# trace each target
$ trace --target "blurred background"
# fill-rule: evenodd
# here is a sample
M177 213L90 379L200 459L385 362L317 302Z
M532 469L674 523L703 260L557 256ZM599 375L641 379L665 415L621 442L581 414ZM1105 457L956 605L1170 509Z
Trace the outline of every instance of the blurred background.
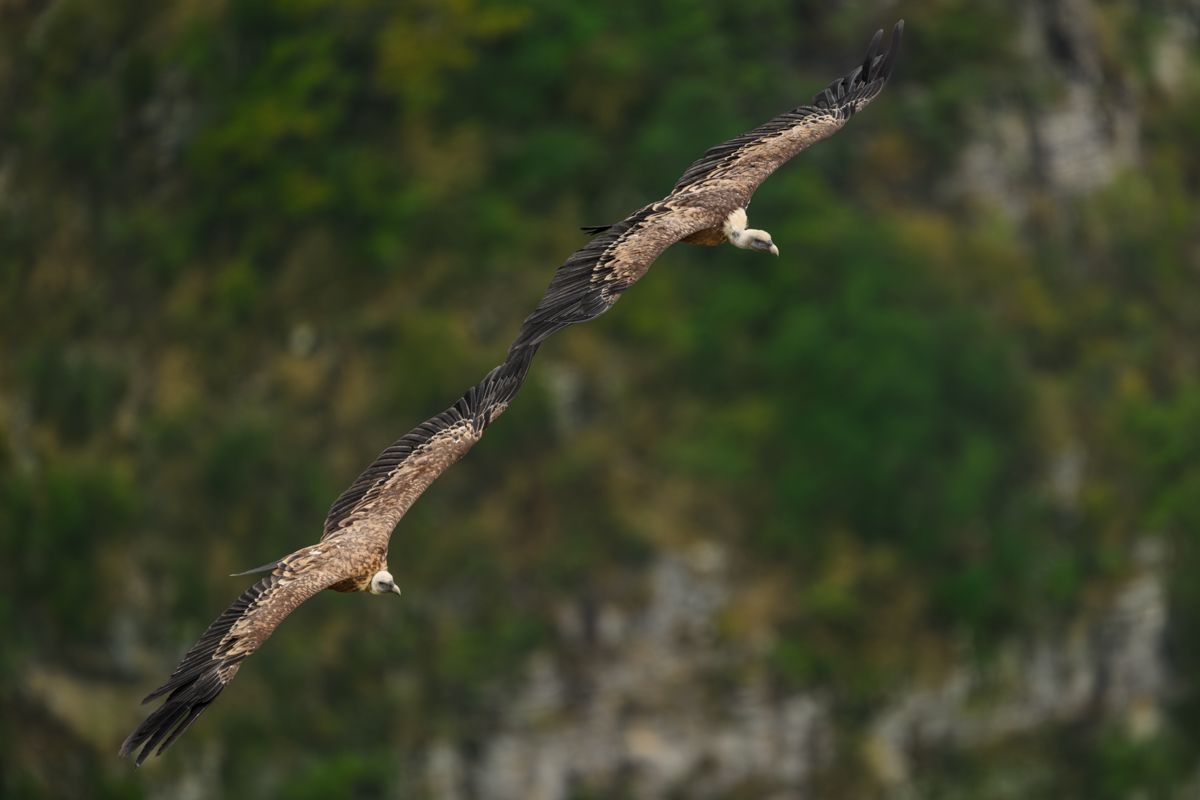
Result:
M1168 798L1200 795L1200 361L1200 4L1192 0L820 0L571 4L550 0L2 1L0 16L0 780L4 798L871 798ZM393 536L390 563L405 593L401 600L326 593L299 609L171 752L136 771L115 750L146 711L136 704L250 579L227 576L317 540L328 504L386 444L440 410L497 363L559 263L585 240L578 226L611 222L662 194L701 151L803 101L858 62L874 29L908 20L896 77L875 105L764 184L750 216L781 245L779 260L725 248L674 247L609 315L562 333L542 350L524 392L473 452L432 487Z

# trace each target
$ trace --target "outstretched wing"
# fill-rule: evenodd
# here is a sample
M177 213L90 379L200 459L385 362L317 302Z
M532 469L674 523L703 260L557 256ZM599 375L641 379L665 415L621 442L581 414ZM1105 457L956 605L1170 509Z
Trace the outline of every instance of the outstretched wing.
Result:
M480 439L484 431L504 410L522 386L537 348L531 347L510 352L505 362L493 370L478 384L470 389L451 407L421 424L383 451L333 504L326 518L322 540L353 530L356 535L382 536L385 543L398 522L416 500L443 471L460 458Z
M216 620L188 652L165 683L145 698L144 703L166 695L165 702L145 719L120 747L122 757L135 752L138 766L152 753L161 754L197 719L235 676L243 660L260 647L285 617L306 600L321 591L353 576L364 552L383 552L392 529L406 510L446 467L458 459L481 435L520 390L537 347L515 352L449 409L421 425L387 449L334 504L326 523L323 544L298 551L262 569L271 569L271 574L251 587ZM381 534L383 542L362 542L357 535ZM334 535L354 530L355 539L343 539Z
M799 106L738 137L710 149L687 169L672 190L671 198L697 193L732 192L737 195L737 207L745 207L758 186L777 169L804 149L836 132L854 115L878 96L890 76L898 51L904 23L902 19L894 26L888 50L882 54L877 53L884 31L877 31L870 44L864 62L848 74L836 80L814 97L811 105Z
M331 563L318 560L305 549L281 560L271 574L248 589L214 622L188 652L165 683L147 696L143 704L167 694L165 701L139 725L120 747L120 756L136 753L135 763L140 766L151 753L160 754L187 730L235 676L243 660L260 647L285 617L308 598L346 577L338 573Z
M555 273L543 298L525 321L510 351L537 345L564 327L593 319L609 309L624 291L646 273L653 262L667 247L695 233L723 223L724 217L711 209L668 198L645 207L615 225L595 228L599 233L585 246L573 254Z
M880 93L890 74L903 28L902 20L895 26L887 53L877 54L883 31L876 32L863 64L816 95L811 106L800 106L743 135L710 149L687 169L666 199L644 207L616 225L583 228L596 236L558 268L542 300L523 324L512 350L538 344L564 327L592 319L608 310L628 287L642 277L660 254L672 244L702 231L719 232L731 210L746 207L756 187L782 164L813 143L832 134Z

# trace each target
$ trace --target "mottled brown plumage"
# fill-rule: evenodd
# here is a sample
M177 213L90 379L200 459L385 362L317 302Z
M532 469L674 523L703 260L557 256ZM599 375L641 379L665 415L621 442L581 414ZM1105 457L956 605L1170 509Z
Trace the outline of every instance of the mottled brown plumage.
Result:
M596 236L557 270L544 297L526 320L505 361L447 410L426 421L384 451L331 506L320 542L250 572L268 572L218 618L187 653L167 681L145 699L166 698L121 745L121 755L134 754L139 765L152 753L161 753L185 731L235 676L243 660L259 648L288 614L323 589L377 592L381 574L394 590L387 568L388 541L399 520L440 474L470 449L519 391L539 344L562 327L591 319L607 310L629 286L641 278L664 249L679 241L710 245L728 240L738 246L777 252L766 233L746 228L744 210L757 186L780 166L809 145L832 134L877 95L889 77L903 24L898 22L887 54L876 55L882 32L876 34L863 65L818 94L811 105L791 110L746 134L713 148L688 169L666 198L642 208L618 224L592 229Z
M166 682L145 698L145 702L167 695L165 701L136 728L119 749L122 756L134 753L139 766L152 752L160 753L173 743L199 716L235 676L243 660L259 648L281 622L301 603L323 590L366 591L381 572L387 574L387 553L390 534L406 512L435 479L472 447L518 392L527 374L536 346L516 351L447 410L425 422L386 449L332 505L321 541L250 572L269 571L267 576L252 586L209 627L185 656Z
M888 51L878 54L883 31L876 32L863 63L816 95L811 104L797 107L736 138L710 149L686 170L667 197L642 208L616 225L584 228L595 237L558 268L543 299L525 322L512 349L538 344L568 325L590 320L609 309L629 286L642 277L665 248L679 241L712 246L728 240L743 248L754 243L739 243L728 229L732 214L745 210L758 186L778 168L812 144L833 134L880 93L891 73L903 28L903 20L894 27ZM762 246L752 247L777 253L767 234Z

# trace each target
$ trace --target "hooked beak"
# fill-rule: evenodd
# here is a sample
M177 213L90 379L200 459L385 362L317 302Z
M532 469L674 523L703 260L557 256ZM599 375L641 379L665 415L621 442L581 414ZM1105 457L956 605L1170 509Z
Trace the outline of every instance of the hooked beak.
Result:
M773 255L777 257L779 256L779 250L776 245L772 243L768 251Z
M394 583L393 582L392 588L392 592L393 592L398 595L401 595L401 591L398 585Z

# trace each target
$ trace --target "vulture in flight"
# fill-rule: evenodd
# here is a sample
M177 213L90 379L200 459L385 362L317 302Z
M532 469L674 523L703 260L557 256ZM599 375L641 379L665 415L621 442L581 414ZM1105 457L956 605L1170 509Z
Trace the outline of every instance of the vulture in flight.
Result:
M386 565L390 535L404 514L437 477L479 441L485 429L501 414L522 386L537 347L518 350L446 410L423 423L386 449L331 506L320 542L239 575L270 573L243 593L190 648L169 678L142 701L147 702L166 695L165 701L132 732L119 749L122 757L137 752L135 763L140 766L153 750L160 754L178 738L215 699L237 673L243 660L258 649L290 612L323 589L380 594L401 593Z
M678 241L713 246L727 241L736 247L779 255L779 250L768 232L748 227L746 209L756 188L777 169L812 144L830 136L879 95L892 71L904 25L903 19L894 26L887 52L878 52L884 31L877 31L861 64L817 94L809 105L801 105L740 136L712 148L687 169L666 197L643 207L616 224L582 229L596 236L558 268L541 302L526 320L510 352L539 343L566 326L591 320L613 306L621 294L646 273L655 259L667 248Z
M134 754L138 766L151 754L161 754L195 721L235 676L243 660L257 650L291 611L324 589L400 594L386 561L390 536L402 517L434 480L471 448L520 390L538 347L547 338L568 325L591 320L611 307L625 290L645 274L658 255L677 241L708 245L728 241L736 247L779 254L769 233L748 227L746 208L755 190L772 172L813 143L830 136L879 94L892 71L904 21L896 23L887 52L879 53L883 32L876 32L863 63L816 95L811 103L789 110L749 132L709 150L684 173L666 198L645 206L615 225L584 229L595 237L558 268L544 297L524 323L505 360L447 410L426 421L387 448L331 506L320 541L246 573L269 573L240 596L199 638L166 681L143 701L166 698L122 743L120 755Z

